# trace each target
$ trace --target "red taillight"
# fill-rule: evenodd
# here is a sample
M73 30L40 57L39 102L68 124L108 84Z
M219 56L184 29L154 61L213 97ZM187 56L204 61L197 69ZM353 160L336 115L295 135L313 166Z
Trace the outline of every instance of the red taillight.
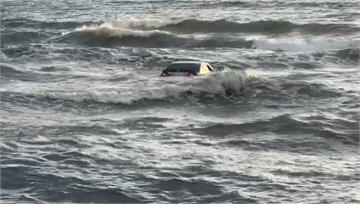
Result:
M171 76L171 74L166 71L163 71L160 76L164 77Z

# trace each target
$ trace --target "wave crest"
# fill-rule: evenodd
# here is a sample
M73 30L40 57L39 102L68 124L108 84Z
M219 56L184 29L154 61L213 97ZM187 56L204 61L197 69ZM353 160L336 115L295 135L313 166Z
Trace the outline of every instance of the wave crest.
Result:
M58 40L67 42L68 41L87 45L110 46L118 45L140 47L178 47L195 48L202 47L206 48L223 47L246 48L250 48L253 42L251 41L239 38L233 39L217 37L197 38L181 35L162 30L157 29L153 30L139 29L130 28L135 25L123 25L126 27L120 27L115 24L107 22L100 25L84 26L77 28L71 32L67 33Z
M194 18L183 19L179 18L171 19L150 19L130 18L125 20L121 19L121 20L110 21L111 24L118 27L133 29L147 30L156 29L168 31L172 31L182 33L191 33L198 32L203 33L212 32L216 33L231 32L257 33L268 34L285 33L294 31L298 31L313 34L322 34L341 33L348 34L360 31L360 28L354 26L350 24L326 24L312 23L298 24L282 20L263 20L247 22L237 22L224 19L212 20L202 20Z
M135 82L137 87L147 87L145 88L128 88L105 90L75 90L71 92L53 91L31 93L16 93L10 92L9 100L15 100L13 96L18 94L22 102L24 97L37 98L37 100L57 100L81 102L128 105L141 104L145 105L161 103L188 101L194 99L197 101L207 100L208 97L221 100L230 96L230 99L239 99L245 96L250 98L262 100L272 98L278 100L282 99L312 97L320 98L335 97L341 96L342 93L323 84L300 81L291 79L269 78L263 78L252 73L248 70L225 70L205 77L183 78L184 77L164 78L154 78L150 80ZM3 99L6 100L8 91L2 91Z
M240 33L281 34L295 32L299 32L308 33L313 35L332 34L341 34L339 33L349 34L360 31L360 28L349 25L341 24L316 24L312 23L304 24L296 24L288 21L276 20L267 20L255 21L243 23L231 21L224 19L214 20L184 19L142 19L131 18L123 20L108 21L100 24L86 25L77 28L61 37L60 41L68 41L93 46L112 46L117 45L137 47L162 47L209 48L223 47L234 48L253 48L255 40L245 39L238 36L229 36L228 33ZM204 33L207 35L194 35L194 33ZM220 35L217 33L225 33Z
M268 33L272 34L281 33L285 33L289 32L296 31L304 32L312 34L327 34L336 33L334 34L343 33L348 34L350 33L359 32L360 28L351 25L345 24L320 24L316 23L298 24L293 23L288 21L278 20L264 20L241 23L222 19L210 21L209 20L189 19L182 19L184 20L162 21L158 24L154 23L152 24L146 23L142 25L142 28L155 28L163 30L168 30L180 32L187 32L191 33L196 32L244 32L261 33L265 34ZM138 26L141 27L139 23Z
M91 90L67 92L58 91L29 93L18 93L10 92L7 90L1 91L2 97L6 100L16 100L17 97L20 101L24 102L24 98L28 98L40 100L58 100L95 103L115 104L130 105L149 100L154 102L157 100L163 100L167 101L172 98L182 99L180 96L192 95L196 97L199 95L208 95L212 96L233 94L232 95L240 94L246 87L248 77L244 71L223 71L206 77L190 78L171 78L173 79L158 78L151 82L154 85L150 85L146 81L147 89L113 90L106 91L102 90Z
M110 23L107 22L100 25L83 26L75 29L72 33L87 33L91 34L95 36L116 37L136 36L137 37L149 37L155 35L170 35L172 34L166 31L154 30L147 31L149 30L135 30L125 27L117 27Z

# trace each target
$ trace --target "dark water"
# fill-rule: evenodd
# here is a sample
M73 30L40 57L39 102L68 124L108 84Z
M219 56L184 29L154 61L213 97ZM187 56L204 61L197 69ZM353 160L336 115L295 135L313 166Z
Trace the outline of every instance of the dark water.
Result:
M359 185L360 181L359 141L360 81L359 61L360 29L360 2L356 0L250 1L162 1L158 0L140 1L33 1L1 1L1 86L0 90L1 156L1 200L5 203L77 202L88 203L199 203L360 203ZM161 70L175 60L200 60L209 62L223 71L207 77L164 79L158 77Z

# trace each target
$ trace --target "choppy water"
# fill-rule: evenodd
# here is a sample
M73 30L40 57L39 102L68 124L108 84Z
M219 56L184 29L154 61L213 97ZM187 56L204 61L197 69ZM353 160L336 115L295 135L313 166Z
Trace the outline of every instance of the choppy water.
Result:
M356 0L324 0L192 1L151 0L147 1L84 1L40 1L1 0L1 86L0 90L1 154L1 198L3 202L51 202L118 203L122 202L187 203L208 202L249 203L360 203L359 184L359 145L360 77L359 62L360 28L360 2ZM223 71L208 77L167 79L158 77L161 70L175 60L200 60L209 62Z

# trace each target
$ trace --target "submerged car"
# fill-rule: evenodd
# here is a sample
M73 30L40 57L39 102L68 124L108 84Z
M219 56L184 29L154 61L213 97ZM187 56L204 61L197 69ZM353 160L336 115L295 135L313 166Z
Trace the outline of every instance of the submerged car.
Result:
M180 62L175 62L170 64L167 68L163 70L160 76L162 77L179 76L201 76L210 74L216 70L214 68L210 66L210 64L202 62L186 61L178 61Z

